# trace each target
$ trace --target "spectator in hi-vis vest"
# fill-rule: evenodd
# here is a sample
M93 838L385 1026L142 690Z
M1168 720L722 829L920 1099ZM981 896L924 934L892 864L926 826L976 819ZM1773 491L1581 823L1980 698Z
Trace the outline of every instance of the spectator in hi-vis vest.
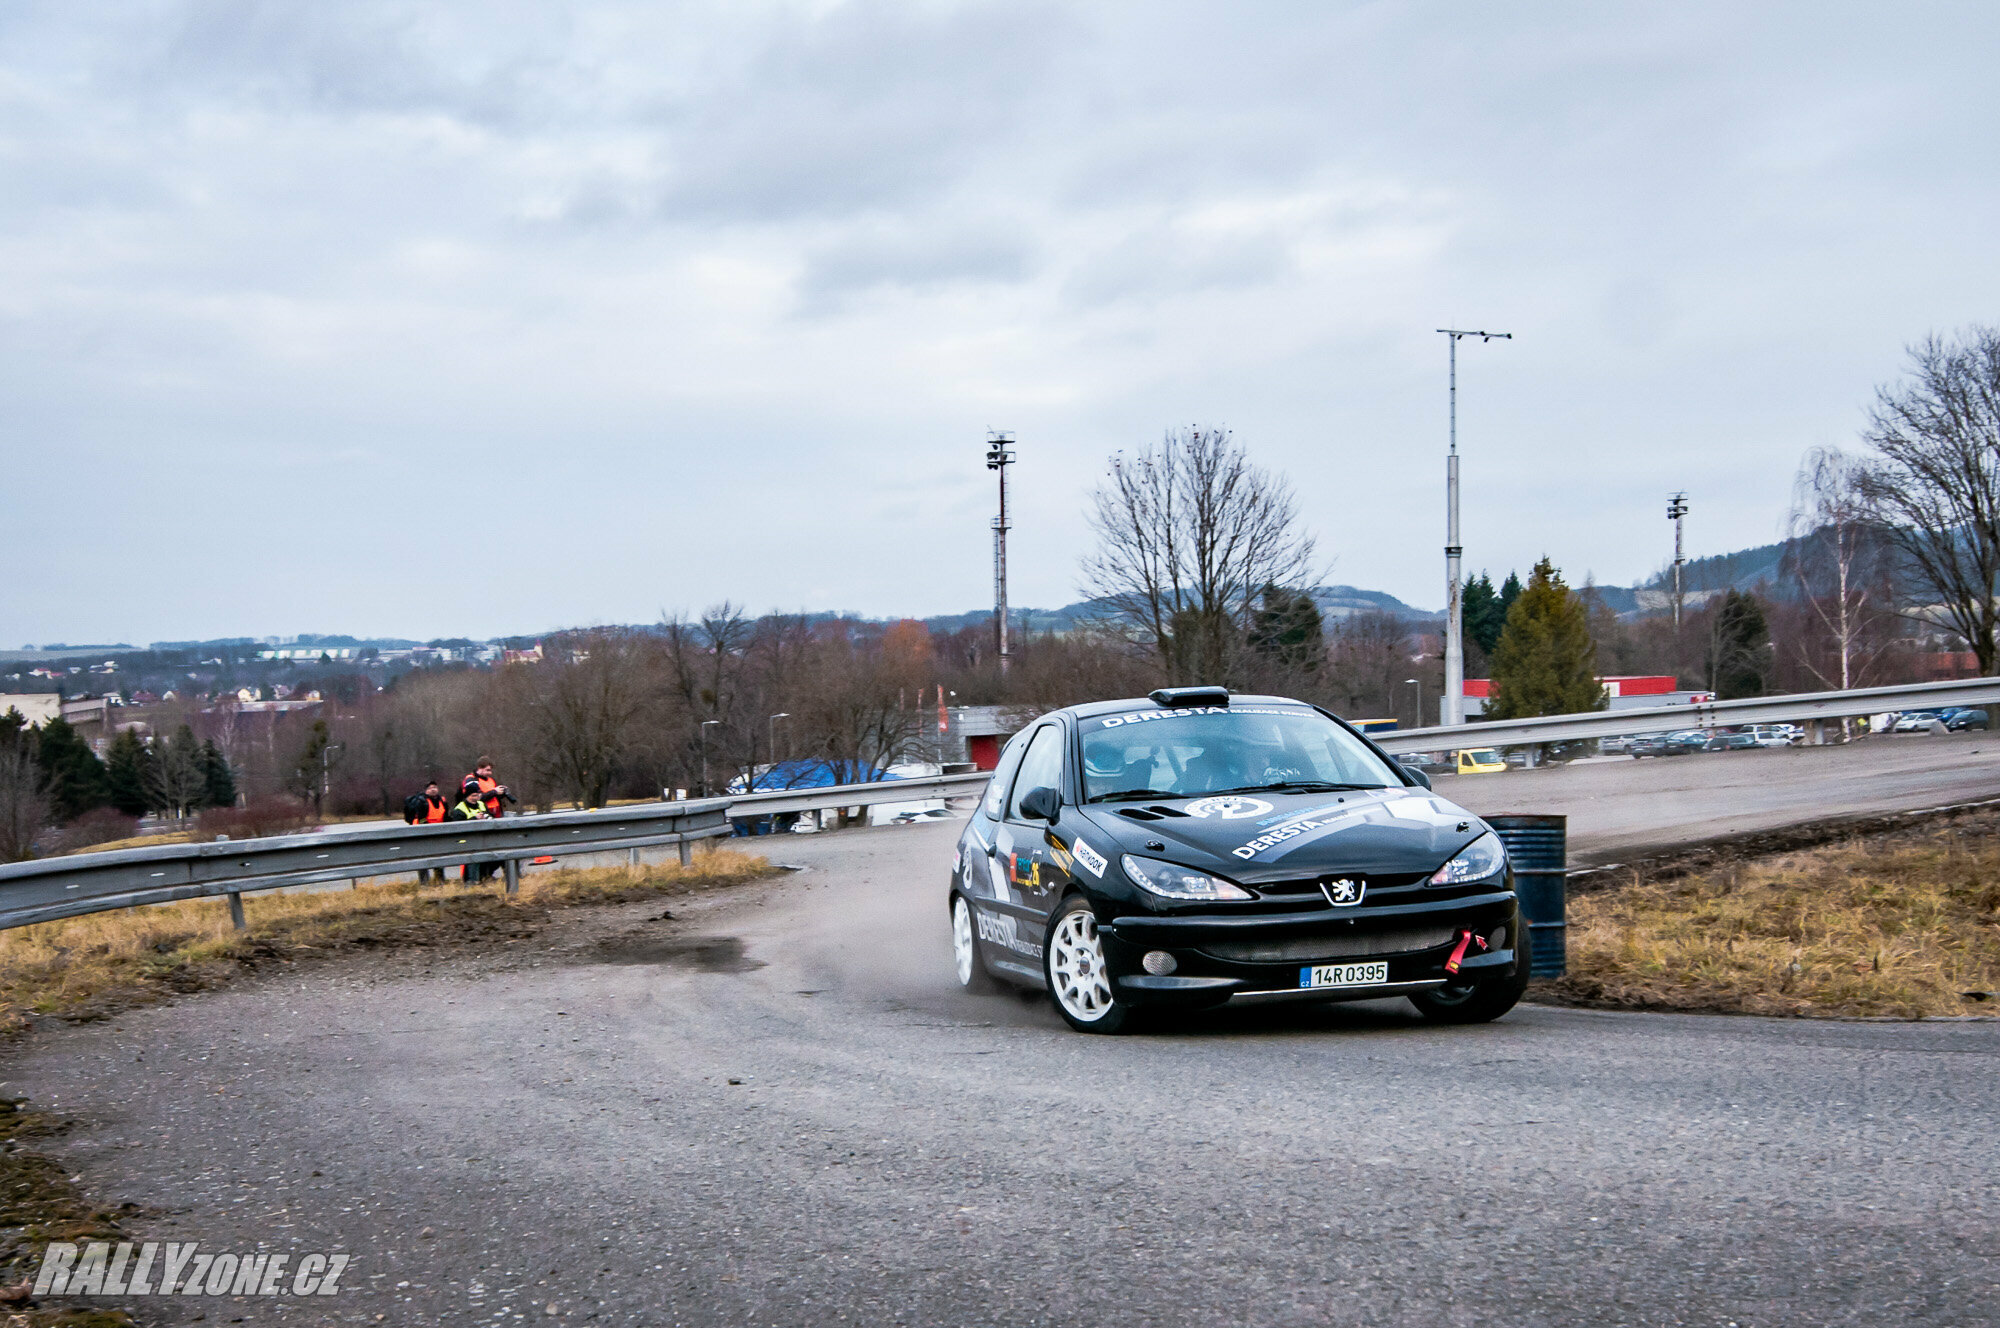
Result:
M492 819L487 811L484 799L476 782L469 776L461 789L460 799L450 810L448 819L452 821L466 821ZM491 871L491 864L476 867L473 863L462 864L461 873L462 881L484 880Z
M409 796L404 803L405 822L413 825L442 823L448 818L450 807L439 791L438 782L434 779L426 783L423 793ZM418 872L420 886L432 883L442 884L444 880L443 868L424 868Z

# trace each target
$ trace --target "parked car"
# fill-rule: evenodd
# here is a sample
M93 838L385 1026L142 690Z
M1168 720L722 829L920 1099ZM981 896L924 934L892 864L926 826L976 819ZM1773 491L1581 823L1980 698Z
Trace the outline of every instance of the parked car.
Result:
M1748 731L1729 731L1712 733L1705 745L1705 750L1714 751L1755 749L1760 745L1755 734Z
M1494 749L1460 749L1457 754L1457 771L1460 775L1504 772L1508 767L1507 761Z
M1220 687L1160 689L1141 699L1076 705L1042 716L1009 742L956 849L947 898L956 975L967 990L1000 982L1049 991L1063 1019L1080 1032L1116 1033L1143 1007L1195 1009L1243 999L1366 1000L1405 995L1428 1020L1445 1023L1488 1022L1512 1008L1526 989L1529 969L1508 853L1481 819L1430 791L1425 776L1386 757L1355 730L1316 707L1284 697L1233 695Z
M958 819L950 812L941 808L926 809L898 812L891 818L890 825L901 825L953 820Z
M1803 738L1802 732L1792 725L1756 725L1747 730L1753 739L1755 747L1784 747L1798 744Z
M1948 712L1943 717L1949 731L1987 730L1989 726L1988 714L1984 708L1959 708Z
M1626 753L1633 739L1622 736L1614 736L1598 740L1598 754L1606 756L1621 755Z
M1710 731L1697 729L1680 731L1668 734L1668 740L1681 746L1684 751L1690 752L1706 750L1709 739L1711 735Z
M1933 722L1941 722L1938 713L1926 711L1916 711L1901 713L1894 722L1893 733L1928 732Z
M1635 759L1647 757L1662 757L1686 754L1695 749L1677 742L1671 734L1649 734L1631 738L1626 749L1627 753Z

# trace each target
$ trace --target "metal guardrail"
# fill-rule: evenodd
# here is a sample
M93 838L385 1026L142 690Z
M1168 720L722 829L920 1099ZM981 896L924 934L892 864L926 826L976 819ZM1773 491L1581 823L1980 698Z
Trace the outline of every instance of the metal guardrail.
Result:
M1721 701L1641 709L1615 710L1511 720L1475 721L1464 725L1393 731L1371 735L1378 745L1393 754L1471 747L1499 747L1749 724L1822 721L1889 712L2000 704L2000 678L1986 678Z
M733 821L781 813L824 810L910 801L923 801L975 795L986 785L990 772L979 772L926 776L863 784L826 786L805 789L764 791L730 796L728 814Z
M502 863L509 894L518 888L520 862L541 855L591 853L679 843L685 862L693 840L730 834L727 798L477 821L408 826L373 826L297 835L89 853L0 866L0 929L129 907L227 894L236 925L243 926L242 893L470 863Z
M0 866L0 929L134 906L227 895L238 927L243 924L242 893L470 863L503 863L509 893L517 888L521 861L541 855L571 855L679 843L685 862L693 840L731 834L730 822L774 814L970 796L984 787L989 773L978 772L809 789L763 791L729 797L436 825L367 827L260 839L110 851ZM2000 704L2000 677L1488 722L1371 735L1391 754L1470 746L1498 747L1744 724L1827 720L1892 711Z

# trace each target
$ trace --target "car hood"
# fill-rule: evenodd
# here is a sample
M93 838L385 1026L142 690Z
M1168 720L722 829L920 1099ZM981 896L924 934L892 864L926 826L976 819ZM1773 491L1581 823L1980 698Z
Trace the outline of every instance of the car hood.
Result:
M1434 793L1415 787L1333 793L1272 793L1089 806L1078 810L1122 852L1147 854L1207 870L1249 885L1336 872L1383 875L1432 872L1487 829L1477 817ZM1147 848L1148 840L1165 848Z

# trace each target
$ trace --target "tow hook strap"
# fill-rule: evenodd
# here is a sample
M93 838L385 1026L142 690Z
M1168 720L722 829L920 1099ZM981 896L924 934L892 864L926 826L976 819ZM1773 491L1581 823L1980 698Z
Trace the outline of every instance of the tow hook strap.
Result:
M1479 950L1483 951L1489 948L1485 939L1469 929L1461 929L1458 934L1457 942L1444 967L1448 974L1458 974L1462 961L1469 946L1476 944Z

